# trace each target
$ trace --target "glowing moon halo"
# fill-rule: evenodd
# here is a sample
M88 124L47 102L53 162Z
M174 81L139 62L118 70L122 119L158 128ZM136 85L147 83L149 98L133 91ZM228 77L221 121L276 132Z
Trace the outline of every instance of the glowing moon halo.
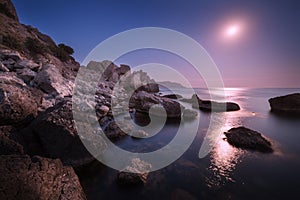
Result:
M232 25L227 28L225 34L226 32L226 36L231 37L236 36L239 32L240 29L238 25Z

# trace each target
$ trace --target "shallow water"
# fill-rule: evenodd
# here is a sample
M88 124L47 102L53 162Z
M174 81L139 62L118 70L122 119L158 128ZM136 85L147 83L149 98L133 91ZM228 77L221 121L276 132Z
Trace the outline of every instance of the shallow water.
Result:
M215 132L220 133L214 148L206 157L199 159L199 150L206 134L210 120L210 113L199 112L200 121L197 135L189 149L176 161L167 167L149 174L148 181L144 187L128 188L123 188L117 185L116 180L117 171L104 166L99 163L95 163L79 173L82 185L89 199L177 199L182 196L186 199L282 199L298 199L300 183L300 119L281 117L270 113L268 98L279 96L300 91L300 89L231 89L225 90L227 100L238 103L241 107L240 111L226 113L226 123ZM231 146L224 140L223 132L233 127L241 125L259 131L272 141L276 151L272 154L266 154L238 149ZM169 120L162 131L153 137L146 139L134 140L129 136L117 142L118 146L134 152L149 152L161 148L170 142L177 132L178 124ZM204 89L195 89L201 98L206 99L210 98L208 91ZM189 135L189 126L194 126L196 122L185 122L183 130ZM182 89L179 92L189 99L192 91ZM136 119L139 124L148 121L141 117ZM192 107L187 103L181 103L186 107Z

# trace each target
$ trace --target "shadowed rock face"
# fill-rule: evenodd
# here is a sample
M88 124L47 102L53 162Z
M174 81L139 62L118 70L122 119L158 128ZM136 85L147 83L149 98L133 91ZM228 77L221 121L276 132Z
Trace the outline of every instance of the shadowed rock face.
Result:
M44 113L38 116L38 118L27 128L20 132L24 138L26 150L30 155L38 155L53 158L59 158L64 164L74 166L72 167L77 167L88 164L95 159L87 150L80 139L74 124L72 112L72 101L64 101L49 109ZM99 133L95 133L93 130L87 129L86 132L85 139L93 143L92 145L100 151L100 148L105 148L104 142Z
M43 200L50 199L86 199L84 192L76 175L71 167L64 167L60 161L38 157L29 158L29 156L15 155L4 156L2 155L0 159L0 199L39 199Z
M294 114L300 115L300 93L294 93L296 94L291 94L284 96L277 97L269 99L271 110L273 112L279 113Z
M0 13L1 13L12 19L17 20L15 21L19 21L16 11L14 7L14 6L10 0L0 0Z
M233 146L244 149L250 149L248 150L258 151L266 153L272 153L273 151L272 145L270 141L269 141L264 137L263 137L261 133L255 131L244 127L236 127L238 128L233 128L229 130L230 131L224 133L226 136L228 143L232 145Z

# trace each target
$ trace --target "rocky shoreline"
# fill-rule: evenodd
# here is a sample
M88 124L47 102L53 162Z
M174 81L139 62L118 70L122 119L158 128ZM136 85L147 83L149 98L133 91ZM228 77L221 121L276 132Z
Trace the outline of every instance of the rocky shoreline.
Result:
M86 199L78 178L74 170L82 168L92 163L95 159L84 147L75 127L72 110L72 98L76 75L80 69L80 65L72 57L65 45L57 45L49 36L42 34L38 30L20 23L12 3L8 0L0 0L0 4L5 10L0 16L5 23L1 25L0 35L3 39L0 44L0 170L1 174L0 199ZM240 110L240 106L232 101L223 103L200 99L196 94L190 99L183 99L181 95L174 94L159 96L159 85L144 72L131 72L130 66L126 65L118 66L108 60L100 63L92 61L89 65L95 66L102 65L108 66L96 87L96 93L92 97L95 105L88 101L85 106L95 106L97 120L108 138L114 141L129 136L122 131L133 132L132 138L140 138L147 137L147 133L141 130L134 130L126 121L128 117L124 119L124 123L121 130L114 120L113 111L118 115L128 111L132 114L139 113L149 115L149 110L156 116L165 116L172 119L194 120L198 115L197 110L209 112L223 112ZM270 153L274 151L271 142L259 133L244 127L239 127L232 129L225 133L228 143L235 147ZM141 171L150 170L150 164L135 158L116 178L120 185L142 185L146 182L148 173L137 173ZM300 93L287 96L270 99L271 110L275 112L299 112ZM100 147L99 152L104 151L106 145L99 134L92 131L85 140L93 141L95 146ZM113 90L119 80L126 76L129 81L125 84L128 88L120 88L116 95ZM191 103L193 109L187 109L181 105L180 101ZM127 89L135 91L131 97L127 95ZM121 100L129 100L129 105L123 104ZM119 99L120 101L112 103L113 99ZM35 48L43 48L41 52ZM93 86L84 85L88 88ZM145 85L144 82L150 83Z

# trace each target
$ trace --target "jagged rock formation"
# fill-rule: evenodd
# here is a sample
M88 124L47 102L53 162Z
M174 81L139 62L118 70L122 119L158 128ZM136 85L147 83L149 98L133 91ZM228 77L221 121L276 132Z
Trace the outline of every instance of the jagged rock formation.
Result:
M43 200L50 199L55 199L59 200L68 199L86 199L85 195L78 179L74 171L71 167L64 167L60 161L38 157L31 158L25 155L2 155L0 158L0 179L1 183L0 188L0 199L39 199Z

